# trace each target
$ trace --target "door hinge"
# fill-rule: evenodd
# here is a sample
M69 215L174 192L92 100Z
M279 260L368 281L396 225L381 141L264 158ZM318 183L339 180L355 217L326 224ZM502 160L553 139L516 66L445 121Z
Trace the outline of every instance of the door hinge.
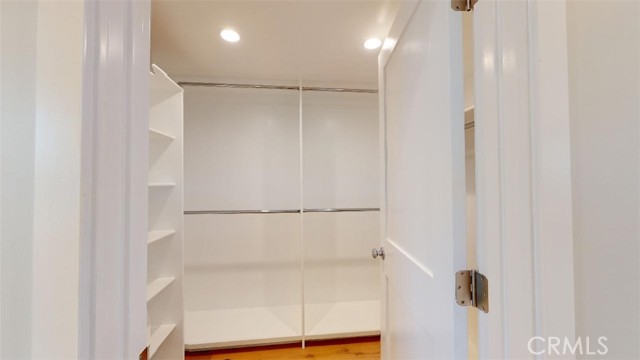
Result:
M474 306L487 314L489 311L489 292L488 279L482 274L475 270L462 270L457 272L455 281L456 289L455 296L457 304L461 306Z
M475 5L478 1L479 0L451 0L451 8L455 11L469 11L473 10Z

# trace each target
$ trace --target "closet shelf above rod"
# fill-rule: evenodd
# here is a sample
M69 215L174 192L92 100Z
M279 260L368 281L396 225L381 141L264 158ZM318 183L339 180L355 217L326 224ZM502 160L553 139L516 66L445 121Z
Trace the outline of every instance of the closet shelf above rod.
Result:
M202 210L184 211L184 215L193 215L216 214L280 214L285 213L289 214L294 213L301 213L301 210L297 209L288 209L286 210ZM322 212L359 212L380 211L380 208L319 208L315 209L304 209L303 212L315 213Z

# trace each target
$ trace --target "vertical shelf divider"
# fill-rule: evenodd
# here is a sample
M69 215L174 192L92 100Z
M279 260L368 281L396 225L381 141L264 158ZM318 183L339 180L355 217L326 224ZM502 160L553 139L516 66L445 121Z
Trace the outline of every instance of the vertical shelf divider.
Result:
M301 346L304 350L306 346L306 341L305 337L306 333L305 308L305 262L304 225L304 167L303 135L303 102L302 81L300 78L298 91L299 95L299 161L300 187L300 264L301 270L301 296L302 300L301 305L301 340Z

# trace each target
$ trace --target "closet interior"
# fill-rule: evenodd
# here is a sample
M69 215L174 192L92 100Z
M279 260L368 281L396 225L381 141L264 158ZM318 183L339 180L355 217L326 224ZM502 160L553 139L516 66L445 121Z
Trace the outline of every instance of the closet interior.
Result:
M155 65L152 79L150 132L148 310L151 358L177 358L183 350L198 350L374 335L380 332L379 263L371 258L370 251L379 241L377 91L370 89L339 89L284 86L254 87L198 83L176 84ZM181 175L184 158L184 183Z
M153 64L150 84L148 302L149 358L179 360L188 351L289 343L304 347L307 340L341 339L380 335L381 324L380 260L370 256L380 243L379 130L377 75L377 53L399 7L394 1L349 2L225 1L152 1L151 51Z
M372 260L368 251L378 243L378 211L377 182L378 160L377 95L375 90L324 89L287 87L238 87L191 83L183 85L185 90L185 345L188 350L301 341L311 339L372 335L380 332L378 263Z

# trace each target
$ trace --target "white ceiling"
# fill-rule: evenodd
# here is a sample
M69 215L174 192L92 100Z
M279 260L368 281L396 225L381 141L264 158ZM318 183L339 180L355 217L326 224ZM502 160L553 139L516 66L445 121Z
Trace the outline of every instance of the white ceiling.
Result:
M286 82L296 84L299 78L306 84L320 84L341 86L358 85L375 87L377 82L377 51L363 49L363 42L370 37L385 38L399 7L398 1L333 0L263 1L210 1L154 0L152 4L152 60L176 79L201 79L252 82ZM240 32L241 40L234 44L223 41L219 36L220 31L227 26Z

